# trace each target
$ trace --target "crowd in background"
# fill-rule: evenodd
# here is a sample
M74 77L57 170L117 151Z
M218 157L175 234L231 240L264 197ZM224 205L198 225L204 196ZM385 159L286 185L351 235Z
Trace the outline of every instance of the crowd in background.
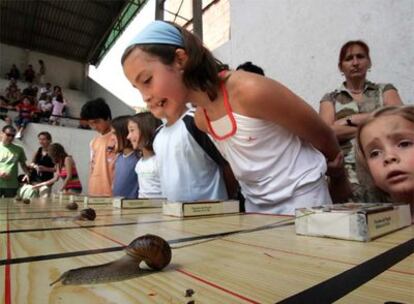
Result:
M27 68L22 75L14 63L6 76L9 81L8 85L0 95L0 118L4 120L9 124L13 124L8 114L9 111L16 111L18 114L14 121L15 125L18 130L16 136L17 139L22 138L27 124L31 122L44 123L49 123L53 125L60 125L61 117L66 117L68 110L68 101L64 96L62 89L59 85L52 86L51 82L45 82L46 68L43 61L39 59L39 73L35 72L31 63ZM24 84L23 88L19 87L19 84Z

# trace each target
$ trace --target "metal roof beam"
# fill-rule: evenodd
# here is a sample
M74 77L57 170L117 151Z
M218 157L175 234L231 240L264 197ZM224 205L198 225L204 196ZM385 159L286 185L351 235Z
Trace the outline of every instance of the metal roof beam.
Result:
M58 23L54 22L42 17L41 17L36 16L35 21L40 21L40 22L48 24L54 27L63 28L77 33L83 35L87 36L91 38L95 38L96 37L88 32L84 31L68 26L65 24ZM33 16L29 14L24 11L14 8L7 8L7 10L9 10L19 15L21 15L25 17L25 19L30 17Z
M37 49L33 49L31 50L37 51L54 56L55 56L75 61L82 63L84 63L84 58L81 56L77 56L73 55L73 53L68 54L68 52L62 52L60 49L56 51L56 49L41 50ZM1 43L9 44L15 46L20 47L24 49L27 48L27 44L24 40L23 42L7 39L3 39Z
M67 45L68 41L61 39L56 38L56 37L41 33L33 32L34 36L42 38L44 38L59 42L66 43ZM72 44L71 45L81 48L85 48L86 45L81 44L75 41L70 43ZM14 27L15 33L18 32L24 32L24 28L22 27ZM16 41L20 41L24 39L9 39L9 41L13 40ZM20 36L18 35L12 35L15 36ZM27 44L26 47L27 49Z
M148 0L128 0L118 16L113 21L112 25L101 39L97 44L95 48L88 54L88 61L92 64L98 64L123 32L128 25L140 10L145 4ZM130 16L125 20L127 13L130 13ZM110 39L112 32L115 36ZM132 10L132 13L129 11Z
M79 12L67 9L58 5L52 4L53 3L59 3L59 1L52 2L48 1L40 0L39 1L46 6L50 7L59 11L61 11L76 18L81 20L84 19L88 20L96 24L102 24L102 20L101 19L93 18L87 15L85 15Z
M203 28L202 19L203 21L202 14L202 1L200 0L193 0L192 2L193 16L193 33L199 37L202 42L203 40Z
M155 19L158 20L164 20L164 6L165 0L156 0L155 9Z

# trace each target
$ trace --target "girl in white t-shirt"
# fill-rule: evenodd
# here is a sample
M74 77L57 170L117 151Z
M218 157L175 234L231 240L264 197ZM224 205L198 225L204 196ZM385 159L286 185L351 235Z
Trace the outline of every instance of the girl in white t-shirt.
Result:
M63 115L63 111L66 105L67 104L62 95L57 95L55 98L54 97L52 102L53 106L52 113L50 119L50 120L53 125L59 125L60 121L60 117Z
M139 113L131 117L128 122L128 134L127 138L131 143L134 149L141 151L142 156L136 165L135 170L138 176L139 190L138 198L153 198L162 196L160 183L159 172L153 148L153 139L157 128L161 125L161 121L157 119L149 112L142 112L144 113Z

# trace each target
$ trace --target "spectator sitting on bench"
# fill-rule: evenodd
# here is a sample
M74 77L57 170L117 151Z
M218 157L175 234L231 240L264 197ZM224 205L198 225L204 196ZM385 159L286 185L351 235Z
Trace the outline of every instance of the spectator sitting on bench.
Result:
M49 121L50 115L51 115L53 106L51 102L52 97L46 93L42 93L39 98L38 105L37 105L39 112L40 120L43 121Z
M62 116L64 107L65 107L66 103L63 99L63 96L60 94L55 97L52 102L53 108L52 113L49 120L53 125L59 125L60 123L60 117Z
M16 125L18 129L18 131L16 134L15 139L19 139L23 137L23 133L28 123L32 121L32 118L36 110L33 106L31 100L28 96L24 96L22 100L16 107L16 109L19 113L15 120Z
M35 78L35 72L32 65L30 63L24 73L24 80L29 83L33 83L33 82Z
M18 80L20 77L20 72L16 65L14 64L12 64L12 66L10 70L6 75L6 78L9 79L14 79Z

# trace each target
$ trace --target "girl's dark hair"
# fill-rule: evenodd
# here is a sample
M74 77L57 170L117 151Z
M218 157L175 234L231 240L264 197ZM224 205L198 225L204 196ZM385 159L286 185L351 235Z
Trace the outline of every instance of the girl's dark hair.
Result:
M47 140L52 141L52 137L50 133L46 131L43 131L37 134L39 135L37 137L39 138L41 136L45 136Z
M64 148L61 144L57 143L52 143L48 148L48 153L52 159L52 160L58 164L60 168L63 166L65 157L69 156L68 155Z
M338 63L338 67L341 68L342 61L344 61L346 54L349 48L354 45L358 45L363 49L366 54L370 62L371 60L370 55L370 51L368 46L364 41L360 40L353 40L346 42L341 48L340 50Z
M254 73L265 76L265 74L262 68L256 65L249 61L239 65L236 69L237 70L243 70L249 72Z
M123 115L125 116L119 116L113 119L111 123L112 127L115 131L115 133L117 140L117 153L121 153L126 148L132 148L132 146L131 142L127 139L128 133L128 120L132 117L128 115Z
M144 148L154 153L153 146L153 142L156 132L157 128L162 124L161 120L155 118L151 112L142 112L130 117L129 120L137 124L140 134L140 140L138 144L140 149Z
M196 90L200 90L207 93L211 101L213 101L217 98L220 81L219 72L226 69L227 67L213 56L211 52L205 47L199 38L180 26L171 22L167 22L169 23L180 31L184 42L184 49L188 56L188 60L184 68L183 77L184 84L189 88ZM176 55L175 52L180 47L162 44L148 44L142 45L136 44L127 48L122 55L121 62L123 66L126 59L135 48L139 48L143 51L159 58L162 63L166 65L171 65L174 61Z
M81 109L80 118L84 120L99 119L108 120L112 120L111 111L108 105L103 98L96 98L98 99L91 100L84 104Z
M63 96L61 94L57 94L59 95L56 95L56 99L54 99L60 103L63 103Z

